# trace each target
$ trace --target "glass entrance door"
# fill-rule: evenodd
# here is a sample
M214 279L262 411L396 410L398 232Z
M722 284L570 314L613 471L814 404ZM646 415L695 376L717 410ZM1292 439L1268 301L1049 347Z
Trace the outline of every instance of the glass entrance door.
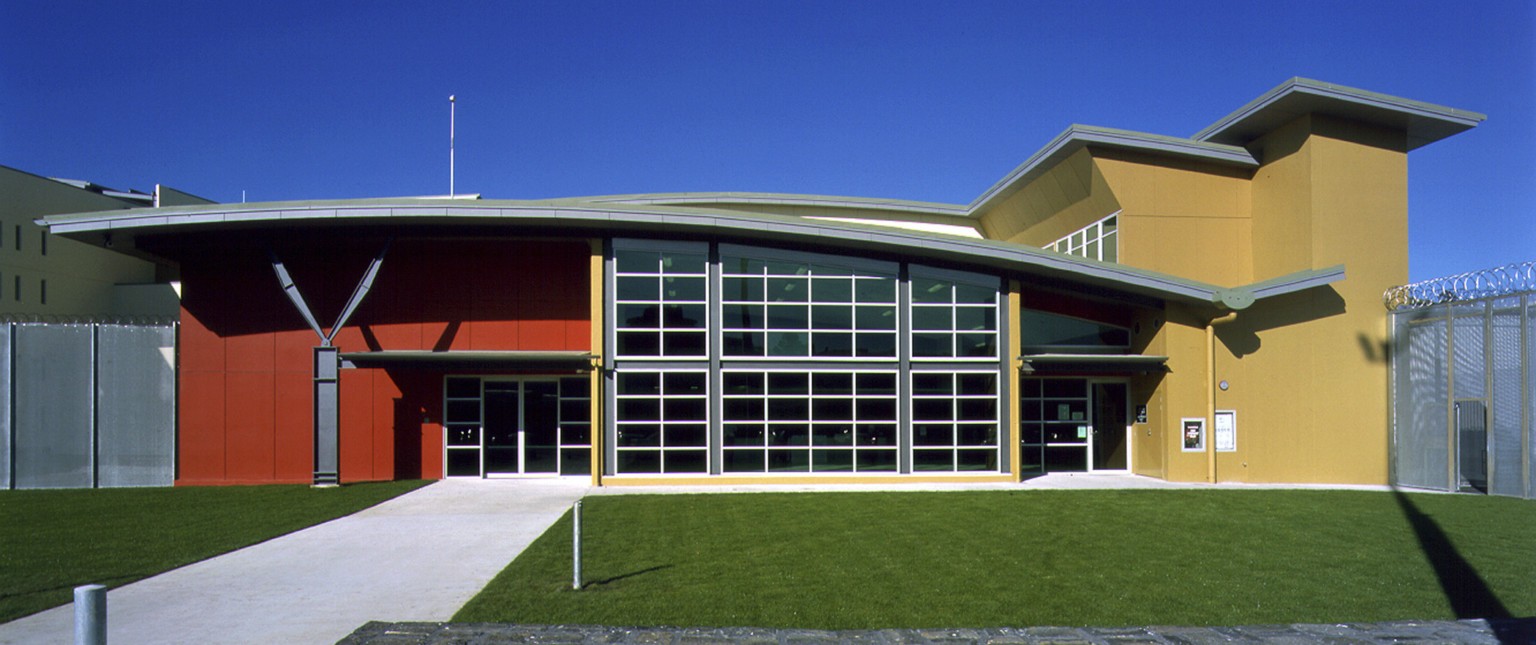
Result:
M448 377L445 384L445 440L444 471L447 476L483 476L529 474L586 474L590 472L590 425L587 412L589 397L586 378L565 378L557 380L496 380L473 377Z
M1128 470L1126 431L1127 411L1127 386L1124 382L1092 381L1082 378L1030 378L1021 380L1021 468L1024 473L1118 471Z
M1100 382L1093 384L1093 418L1090 432L1092 437L1091 448L1093 470L1127 470L1127 386L1123 383Z
M514 381L493 381L484 383L484 454L483 468L485 474L516 474L521 472L521 449L520 444L522 420L521 407L521 383Z

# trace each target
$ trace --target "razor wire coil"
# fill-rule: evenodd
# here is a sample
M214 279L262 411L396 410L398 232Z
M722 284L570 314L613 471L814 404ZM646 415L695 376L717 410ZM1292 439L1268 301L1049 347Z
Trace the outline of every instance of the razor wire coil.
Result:
M1383 293L1383 303L1389 311L1393 311L1475 300L1536 291L1536 262L1524 262L1423 281L1390 288Z

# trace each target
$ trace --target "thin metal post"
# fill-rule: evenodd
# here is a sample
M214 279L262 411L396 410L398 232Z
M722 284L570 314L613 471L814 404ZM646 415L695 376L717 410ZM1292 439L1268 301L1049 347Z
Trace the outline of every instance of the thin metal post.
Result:
M573 559L572 563L573 569L572 590L580 590L583 586L581 545L582 519L581 515L582 501L578 499L573 506Z
M98 584L75 587L74 592L74 644L79 645L105 645L107 641L106 634L107 608L106 587Z
M450 191L449 196L451 198L455 196L454 177L454 142L456 107L455 96L451 94L449 98L450 106Z

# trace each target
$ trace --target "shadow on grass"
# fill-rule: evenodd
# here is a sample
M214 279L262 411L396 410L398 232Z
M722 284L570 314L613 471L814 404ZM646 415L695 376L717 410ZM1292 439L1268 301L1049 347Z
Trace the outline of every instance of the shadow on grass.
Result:
M1458 619L1482 618L1505 619L1514 618L1476 571L1459 553L1447 535L1434 520L1420 511L1408 496L1394 487L1393 494L1402 509L1437 577L1444 593Z
M665 569L671 568L675 565L668 564L666 565L660 565L628 573L622 574L604 579L585 582L582 586L587 587L606 585L622 580Z

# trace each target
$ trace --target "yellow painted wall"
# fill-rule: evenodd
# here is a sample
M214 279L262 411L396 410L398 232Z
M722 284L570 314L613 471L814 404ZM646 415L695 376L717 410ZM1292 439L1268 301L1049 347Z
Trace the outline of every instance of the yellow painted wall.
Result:
M984 237L1040 247L1050 243L1119 210L1120 206L1094 164L1090 152L1086 149L1077 152L982 215L980 223Z
M1133 418L1130 439L1132 454L1131 466L1134 473L1166 479L1168 458L1166 436L1169 427L1165 421L1167 407L1165 383L1172 377L1167 373L1154 373L1135 377L1131 381L1130 392ZM1166 323L1165 312L1153 310L1138 310L1133 321L1133 350L1145 355L1167 356L1167 336L1160 330ZM1135 407L1144 404L1147 409L1147 422L1134 423Z
M1248 173L1214 166L1171 163L1147 155L1095 152L1094 165L1122 207L1119 222L1120 263L1223 286L1235 286L1252 282L1250 267L1251 230Z
M1217 312L1169 305L1159 326L1140 321L1152 337L1135 342L1142 353L1168 356L1168 374L1133 378L1131 403L1148 405L1148 423L1132 426L1134 471L1178 481L1205 481L1210 468L1207 453L1182 451L1181 418L1208 417L1208 397L1214 392L1215 409L1236 411L1237 450L1216 454L1215 475L1219 481L1385 484L1387 480L1388 380L1384 354L1388 318L1379 298L1384 289L1407 282L1407 180L1405 135L1400 131L1317 116L1303 116L1249 145L1262 165L1252 172L1174 161L1143 154L1084 149L980 218L987 235L1039 247L1119 210L1120 263L1223 286L1239 286L1301 271L1345 265L1347 278L1330 286L1262 301L1215 328L1214 373L1208 373L1206 324ZM1220 380L1229 381L1229 390L1211 389Z
M1215 254L1205 267L1192 266L1189 258L1155 260L1147 257L1182 237L1195 245L1218 243L1234 233L1219 225L1195 227L1159 216L1131 217L1122 227L1122 256L1127 263L1219 284L1236 285L1305 270L1345 265L1348 278L1332 285L1261 302L1216 328L1215 374L1205 374L1205 314L1170 308L1170 323L1160 331L1172 371L1158 395L1166 406L1160 417L1165 428L1177 428L1181 417L1207 417L1207 389L1220 379L1230 382L1228 391L1215 390L1215 409L1237 411L1237 451L1217 453L1216 478L1220 481L1382 484L1387 482L1388 426L1387 366L1380 350L1386 338L1387 315L1378 298L1384 289L1407 281L1405 144L1400 133L1322 118L1303 117L1254 144L1264 164L1251 181L1250 273L1235 279L1220 275L1242 257ZM1165 431L1161 443L1168 456L1167 479L1203 481L1208 468L1205 454L1182 452L1177 431ZM1111 180L1128 212L1136 202ZM1166 199L1153 210L1168 211Z
M1264 164L1253 183L1255 280L1302 270L1345 264L1348 278L1333 285L1260 304L1218 333L1217 378L1228 378L1233 388L1218 395L1218 407L1238 410L1239 450L1218 462L1218 474L1223 480L1321 482L1383 484L1387 482L1388 426L1388 367L1380 350L1387 336L1387 315L1379 296L1389 287L1407 282L1407 188L1406 139L1402 132L1309 115L1287 125L1254 145Z

